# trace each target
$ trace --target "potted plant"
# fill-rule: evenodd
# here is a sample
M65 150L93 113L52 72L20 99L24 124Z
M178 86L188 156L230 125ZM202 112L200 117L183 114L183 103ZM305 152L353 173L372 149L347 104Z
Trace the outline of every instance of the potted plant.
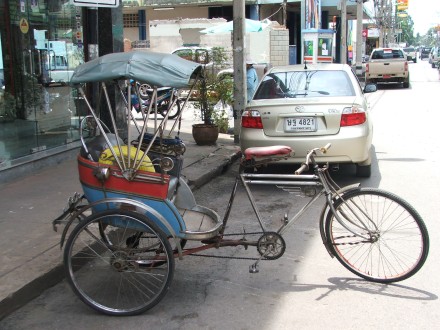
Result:
M193 125L193 137L197 144L202 145L214 144L218 137L220 126L222 133L227 131L228 118L224 110L227 104L232 104L233 88L233 81L227 77L219 77L218 72L224 67L228 57L223 47L213 47L211 53L212 65L206 65L204 68L203 76L199 81L197 86L198 94L197 101L195 105L200 111L200 116L203 123Z

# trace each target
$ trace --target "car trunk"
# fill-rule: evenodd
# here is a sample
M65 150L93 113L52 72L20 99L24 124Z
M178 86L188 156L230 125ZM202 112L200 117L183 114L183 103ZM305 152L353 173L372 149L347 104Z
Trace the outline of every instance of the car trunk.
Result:
M350 107L356 103L356 97L350 95L349 97L307 98L297 98L298 102L292 104L292 99L276 99L270 102L264 99L264 105L258 106L258 101L253 102L252 110L259 110L263 125L263 129L266 136L274 137L287 136L311 136L334 135L338 133L340 129L341 114L344 108Z

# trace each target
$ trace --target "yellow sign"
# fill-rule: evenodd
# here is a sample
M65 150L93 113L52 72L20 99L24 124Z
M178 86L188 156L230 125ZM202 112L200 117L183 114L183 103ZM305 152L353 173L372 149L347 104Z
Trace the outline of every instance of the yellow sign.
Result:
M29 29L29 25L28 21L24 18L21 18L19 24L20 29L23 34L24 34L28 33Z

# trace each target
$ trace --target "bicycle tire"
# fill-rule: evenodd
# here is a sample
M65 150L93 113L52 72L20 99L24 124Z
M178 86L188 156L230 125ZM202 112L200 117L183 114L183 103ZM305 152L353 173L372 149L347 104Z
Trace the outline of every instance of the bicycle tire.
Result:
M181 110L180 102L181 101L177 100L176 103L170 111L169 119L174 119L180 114ZM164 100L166 101L161 102L160 107L160 113L164 118L168 112L168 109L170 104L169 100Z
M132 211L122 210L110 210L91 215L75 227L67 240L63 256L67 280L76 295L86 304L95 310L110 315L126 316L139 314L155 306L166 294L170 286L173 276L175 263L171 246L162 230L144 215Z
M404 280L412 276L419 271L427 259L429 248L429 236L426 226L418 212L408 203L396 195L389 192L373 188L362 188L354 190L350 190L335 201L334 207L338 215L349 220L344 222L352 231L345 228L339 223L331 211L327 214L325 226L327 244L333 254L343 266L355 274L369 281L381 283L390 283ZM366 240L352 233L367 235L367 230L360 228L361 219L368 228L375 231L374 238Z

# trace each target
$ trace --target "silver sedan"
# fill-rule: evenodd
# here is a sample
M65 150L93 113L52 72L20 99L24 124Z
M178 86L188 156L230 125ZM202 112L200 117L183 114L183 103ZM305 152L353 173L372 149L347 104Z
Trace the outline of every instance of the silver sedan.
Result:
M307 64L272 68L262 79L253 98L248 104L242 115L240 142L242 150L251 147L278 145L286 145L291 147L295 152L294 156L282 162L299 163L303 162L308 150L331 143L332 147L326 155L316 158L320 162L328 162L332 164L347 163L356 164L356 175L368 178L371 174L371 146L373 130L372 120L364 93L377 91L377 87L373 84L369 84L362 90L358 80L348 65L336 64Z

